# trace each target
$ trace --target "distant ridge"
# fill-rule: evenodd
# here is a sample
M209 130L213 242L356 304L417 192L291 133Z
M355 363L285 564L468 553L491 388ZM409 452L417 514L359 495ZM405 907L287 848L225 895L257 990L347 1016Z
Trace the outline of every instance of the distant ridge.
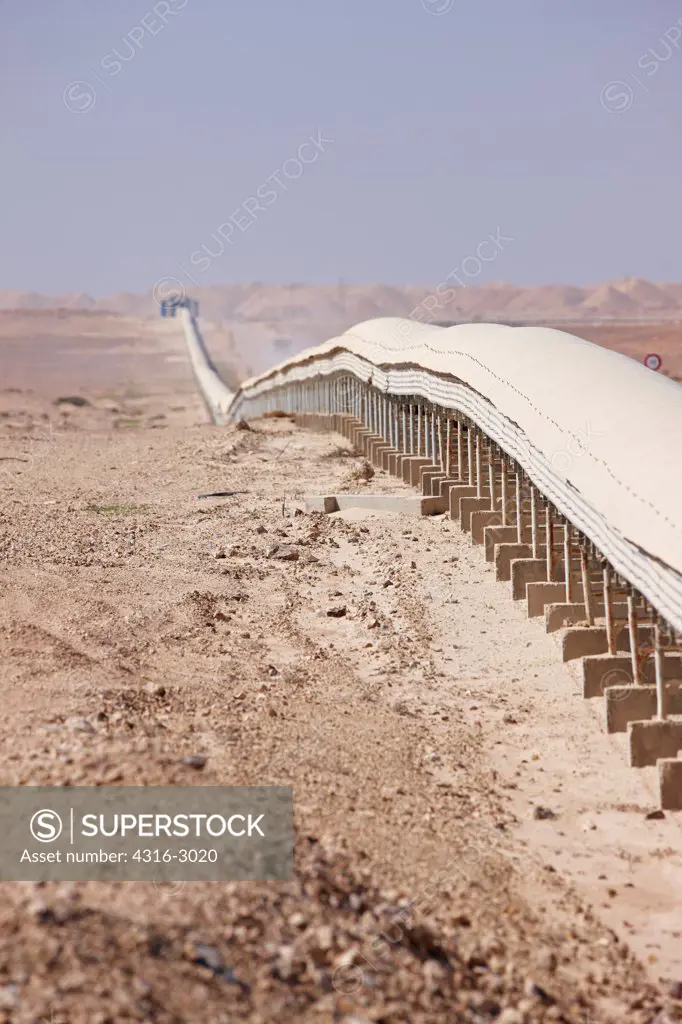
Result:
M446 302L438 294L437 287L339 284L325 285L243 283L202 288L188 287L188 293L199 300L202 316L214 322L275 324L283 322L313 329L319 325L342 326L379 316L411 316L424 322L482 319L526 322L541 321L682 320L682 283L658 284L631 277L584 287L552 285L522 287L505 283L439 289ZM0 291L0 310L40 310L59 308L72 310L107 311L130 316L156 316L157 304L151 291L143 294L122 293L98 299L84 293L48 296L29 291Z

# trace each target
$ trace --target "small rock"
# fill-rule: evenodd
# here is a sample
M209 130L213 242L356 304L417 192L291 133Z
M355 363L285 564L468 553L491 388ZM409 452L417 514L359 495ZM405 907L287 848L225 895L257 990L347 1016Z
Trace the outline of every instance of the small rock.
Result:
M556 955L552 949L544 949L539 952L536 959L537 968L552 974L556 971L558 964L558 960Z
M524 991L527 996L533 999L537 999L546 1005L551 1005L555 1003L556 999L539 985L537 983L533 978L527 978L524 988Z
M163 697L167 694L166 688L163 684L148 682L144 687L145 692L153 696L159 697Z
M514 1008L508 1007L503 1009L501 1013L496 1020L496 1024L524 1024L524 1020L522 1014Z
M203 966L207 967L214 972L217 973L221 971L224 965L223 959L217 949L214 947L203 944L198 944L196 948L196 958L195 962Z
M9 1010L17 1006L19 999L19 986L13 982L7 985L0 987L0 1009Z
M229 983L239 986L244 992L248 992L251 988L247 984L239 979L234 973L231 967L226 966L217 948L200 943L196 947L196 955L193 961L199 965L208 968L214 974Z
M225 559L226 555L225 548L221 546L216 549L214 553L214 559Z
M533 810L533 818L536 820L547 820L556 819L557 817L556 813L549 808L540 805L536 805Z
M257 526L255 530L256 534L263 534L267 532L265 527L261 524L261 525Z
M276 967L277 973L282 980L287 981L291 976L293 972L294 956L294 948L291 946L283 946L279 948Z
M66 724L68 729L73 732L80 732L92 734L95 732L94 727L84 718L72 717L67 720Z
M657 809L647 813L645 816L645 820L661 820L665 819L665 814L662 809Z
M57 986L61 992L76 992L80 991L86 987L88 980L87 976L83 971L75 970L62 975Z
M70 396L60 396L52 403L57 406L66 404L76 407L87 407L91 404L87 399L82 396L77 395L73 396L69 395Z
M235 425L236 429L242 431L251 431L251 428L246 420L240 419Z
M185 765L199 770L204 768L207 762L207 757L200 755L190 755L182 758L182 763Z
M347 609L346 605L335 605L337 606L332 606L327 609L326 614L328 617L332 617L337 618L344 617L347 613Z
M282 546L276 545L270 549L267 555L268 558L273 558L284 561L298 561L300 556L298 548L286 545Z
M670 983L668 989L669 994L672 999L678 1000L682 1000L682 981L676 981Z
M503 724L517 724L517 720L512 713L506 712L503 716Z

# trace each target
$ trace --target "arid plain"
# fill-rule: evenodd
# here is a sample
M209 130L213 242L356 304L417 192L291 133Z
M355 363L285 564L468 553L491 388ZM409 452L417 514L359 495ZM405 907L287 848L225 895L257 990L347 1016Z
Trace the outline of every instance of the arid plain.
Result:
M286 784L295 787L296 871L291 883L188 883L175 889L145 884L3 884L0 930L0 1019L10 1022L328 1022L396 1024L442 1022L667 1024L682 1019L682 850L679 815L649 818L656 798L652 775L627 768L624 744L604 735L600 711L581 699L577 677L560 660L556 642L516 607L478 552L444 516L412 521L386 514L307 514L303 494L361 486L374 493L394 491L397 483L379 470L372 477L342 439L305 433L286 418L254 422L249 429L212 427L194 387L178 323L160 319L150 296L111 312L78 298L0 311L0 661L3 683L2 784ZM265 303L264 287L251 291L251 309L207 306L207 339L217 363L231 380L368 316L409 313L428 292L371 299L348 287L333 316L312 289L285 309L281 289ZM546 320L637 358L656 350L672 375L682 375L681 332L672 297L657 323L640 304L630 320L589 319L590 306L569 325L556 306ZM469 288L466 297L477 317L494 317L492 298ZM229 498L203 501L197 495L219 489L240 492ZM278 559L276 545L296 550L296 559Z

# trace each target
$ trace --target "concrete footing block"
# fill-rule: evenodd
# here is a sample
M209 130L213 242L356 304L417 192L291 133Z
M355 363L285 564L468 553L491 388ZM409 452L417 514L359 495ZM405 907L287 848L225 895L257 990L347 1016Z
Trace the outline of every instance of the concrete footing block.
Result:
M430 478L430 496L432 496L441 498L441 484L446 479L444 475L442 474ZM446 507L448 507L449 503L445 501Z
M399 453L397 449L389 447L381 451L381 468L389 472L389 465L391 457L395 458Z
M362 454L366 456L368 449L369 439L375 436L369 430L365 429L357 432L353 435L354 441L353 440L354 445Z
M588 699L603 696L607 687L618 685L624 686L633 685L631 655L622 653L613 655L605 654L584 658L582 665L583 683L583 696ZM682 682L682 657L678 654L664 654L663 663L663 678L667 681ZM641 665L642 684L647 685L654 685L654 666L652 658L647 658Z
M475 544L483 544L485 540L485 533L486 529L500 527L502 519L501 511L497 510L485 510L473 512L471 516L471 526L472 542Z
M326 514L330 514L339 511L339 507L335 496L307 495L304 499L305 508L306 512L322 512Z
M438 481L438 496L439 496L445 499L449 508L449 497L450 489L456 486L459 486L461 482L457 480L453 480L452 478L445 477Z
M476 497L472 496L470 497L461 497L459 503L460 509L459 520L462 531L467 533L471 531L471 514L477 511L491 511L490 504L490 497L486 496Z
M560 603L550 604L545 608L545 624L546 632L554 632L562 628L574 626L587 621L587 614L583 603L572 603L558 602ZM560 584L563 590L565 595L565 588L564 584Z
M461 498L466 497L472 497L476 495L476 487L472 485L459 484L449 489L449 499L450 519L458 521L460 517L460 507L459 503Z
M526 600L527 595L526 588L528 583L546 580L547 572L547 567L545 559L522 558L513 560L510 567L511 572L512 594L514 600Z
M657 710L657 702L655 686L616 685L605 688L606 728L608 733L627 732L629 722L633 722L653 719Z
M432 487L433 481L444 479L444 475L441 469L432 465L420 469L419 487L424 495L428 496L432 496Z
M350 435L350 440L359 452L365 452L367 439L368 437L372 437L372 432L366 427L361 427L357 430L353 430Z
M628 734L630 753L630 766L635 767L654 766L659 758L676 758L682 747L682 719L673 719L659 720L647 721L632 721L628 723Z
M349 440L351 440L355 431L364 427L362 421L352 416L348 416L344 418L343 427L343 435Z
M558 604L565 595L565 584L561 582L553 582L535 581L527 584L527 609L528 617L538 617L545 614L545 606L549 605Z
M581 628L569 628L562 634L562 660L565 662L592 655L606 654L609 650L605 628L593 626Z
M605 688L607 732L626 732L629 721L641 721L654 718L657 713L657 698L655 685L616 685ZM671 716L682 716L682 684L676 681L667 681L665 685L667 696L667 710Z
M384 451L390 450L390 445L382 438L370 441L369 452L368 459L376 468L383 469L382 460Z
M584 657L582 664L583 690L583 698L590 699L604 696L607 687L632 685L633 680L631 659L629 655L621 654L612 655L606 653Z
M676 811L682 810L682 759L676 758L658 759L658 770L660 790L660 805L663 810Z
M563 635L562 644L564 651L564 661L579 657L609 653L605 627L601 626L586 627L568 628ZM624 625L619 625L616 632L616 653L630 652L630 640L628 627ZM647 646L651 647L653 638L651 627L643 625L638 628L638 646L640 650ZM566 654L567 649L572 652L567 658ZM620 682L626 681L621 678Z
M489 562L495 562L495 546L499 544L508 543L519 543L518 531L515 526L486 526L483 531L484 539L485 559Z
M369 459L372 445L376 443L383 442L383 438L375 434L368 431L362 433L360 447L365 456Z
M515 543L507 544L496 545L495 552L496 580L500 581L507 581L511 579L511 562L517 559L527 558L532 555L532 546L528 545Z
M445 510L444 500L440 498L408 495L360 494L340 493L333 496L309 495L305 497L306 511L321 511L328 514L355 508L420 516L441 515Z
M404 482L412 486L418 486L419 482L419 469L424 466L432 465L429 459L422 456L406 456L402 462L402 475Z

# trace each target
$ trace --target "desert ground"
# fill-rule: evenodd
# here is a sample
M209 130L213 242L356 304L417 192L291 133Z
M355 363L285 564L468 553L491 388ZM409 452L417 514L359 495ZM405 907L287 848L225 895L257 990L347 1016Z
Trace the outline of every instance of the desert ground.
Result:
M392 493L400 485L378 470L374 475L340 437L307 433L286 418L256 420L246 429L212 427L190 377L178 324L126 314L42 311L0 316L0 654L4 702L0 730L2 785L292 785L297 839L294 878L287 883L79 884L3 883L0 910L0 1021L117 1024L121 1021L388 1024L460 1023L671 1024L682 1019L682 847L679 814L651 815L657 801L652 771L627 768L623 736L605 736L598 702L583 702L575 669L561 663L556 639L516 606L481 555L447 518L409 519L378 513L307 514L303 496L343 488ZM240 336L225 348L226 369L238 373ZM199 499L212 491L237 491L229 498Z

